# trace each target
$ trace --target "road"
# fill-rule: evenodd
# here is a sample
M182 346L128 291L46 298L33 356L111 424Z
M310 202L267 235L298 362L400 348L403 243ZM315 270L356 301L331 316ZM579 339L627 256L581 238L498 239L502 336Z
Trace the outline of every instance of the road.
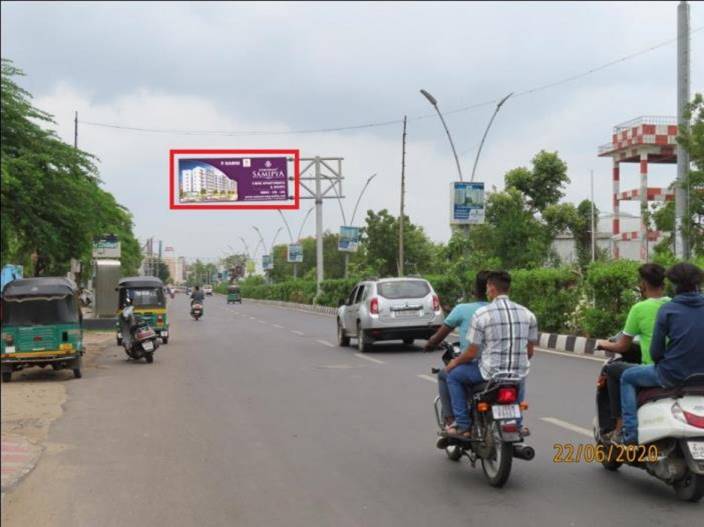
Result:
M527 385L529 438L538 455L531 463L516 459L509 483L501 491L487 486L480 468L450 461L436 447L432 402L437 389L428 371L440 362L439 353L420 354L420 348L391 343L378 346L369 354L359 356L354 348L337 348L333 317L256 304L226 305L222 296L207 297L205 318L198 322L188 319L186 299L180 294L169 306L173 334L169 344L160 348L153 365L126 361L121 348L109 348L81 380L67 380L69 396L64 415L50 430L48 448L36 469L3 503L3 526L287 526L377 526L482 525L591 526L595 525L690 526L702 521L702 505L677 502L671 488L629 466L610 474L597 464L553 464L554 443L587 443L593 408L593 386L600 365L597 361L538 352Z

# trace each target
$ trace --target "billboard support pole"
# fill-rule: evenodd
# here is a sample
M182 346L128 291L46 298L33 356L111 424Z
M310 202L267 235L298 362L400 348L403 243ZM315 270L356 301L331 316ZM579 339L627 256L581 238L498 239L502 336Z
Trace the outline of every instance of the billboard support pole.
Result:
M399 218L399 250L398 273L399 277L404 276L404 216L405 180L405 158L406 136L406 131L407 117L404 116L403 124L402 147L401 183L400 217Z
M315 161L315 190L316 224L316 298L321 294L321 283L324 277L323 244L323 226L322 205L321 184L320 157L316 156Z

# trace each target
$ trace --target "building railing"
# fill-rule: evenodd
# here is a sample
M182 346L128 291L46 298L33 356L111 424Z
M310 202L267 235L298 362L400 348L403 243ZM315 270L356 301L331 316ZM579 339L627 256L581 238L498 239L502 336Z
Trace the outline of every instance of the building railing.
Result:
M614 127L614 134L643 124L662 125L677 125L677 118L672 116L641 116L619 124Z

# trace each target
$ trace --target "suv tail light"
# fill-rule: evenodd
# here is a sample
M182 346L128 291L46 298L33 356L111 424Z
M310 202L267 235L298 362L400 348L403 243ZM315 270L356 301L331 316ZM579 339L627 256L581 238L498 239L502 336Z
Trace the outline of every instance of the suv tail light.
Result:
M515 387L505 387L503 388L499 388L497 398L497 403L504 404L515 403L517 398L517 391Z
M439 298L437 294L433 294L433 298L432 296L433 302L433 310L437 312L440 311L440 303Z
M373 297L370 302L370 313L375 315L379 314L379 302L377 297Z

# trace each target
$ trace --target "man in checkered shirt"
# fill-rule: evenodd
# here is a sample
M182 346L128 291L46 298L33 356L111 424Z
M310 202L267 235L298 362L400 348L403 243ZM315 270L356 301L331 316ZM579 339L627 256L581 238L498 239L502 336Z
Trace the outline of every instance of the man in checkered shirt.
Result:
M467 337L469 345L463 353L448 363L446 369L448 373L447 379L456 423L448 428L448 433L470 436L471 424L471 417L468 412L465 385L477 385L489 380L498 373L507 374L522 379L527 376L529 368L529 360L534 354L534 344L538 342L538 330L536 316L525 307L511 301L508 296L511 280L509 273L502 271L492 271L487 280L487 296L492 302L477 310L473 317ZM479 353L480 360L474 360Z

